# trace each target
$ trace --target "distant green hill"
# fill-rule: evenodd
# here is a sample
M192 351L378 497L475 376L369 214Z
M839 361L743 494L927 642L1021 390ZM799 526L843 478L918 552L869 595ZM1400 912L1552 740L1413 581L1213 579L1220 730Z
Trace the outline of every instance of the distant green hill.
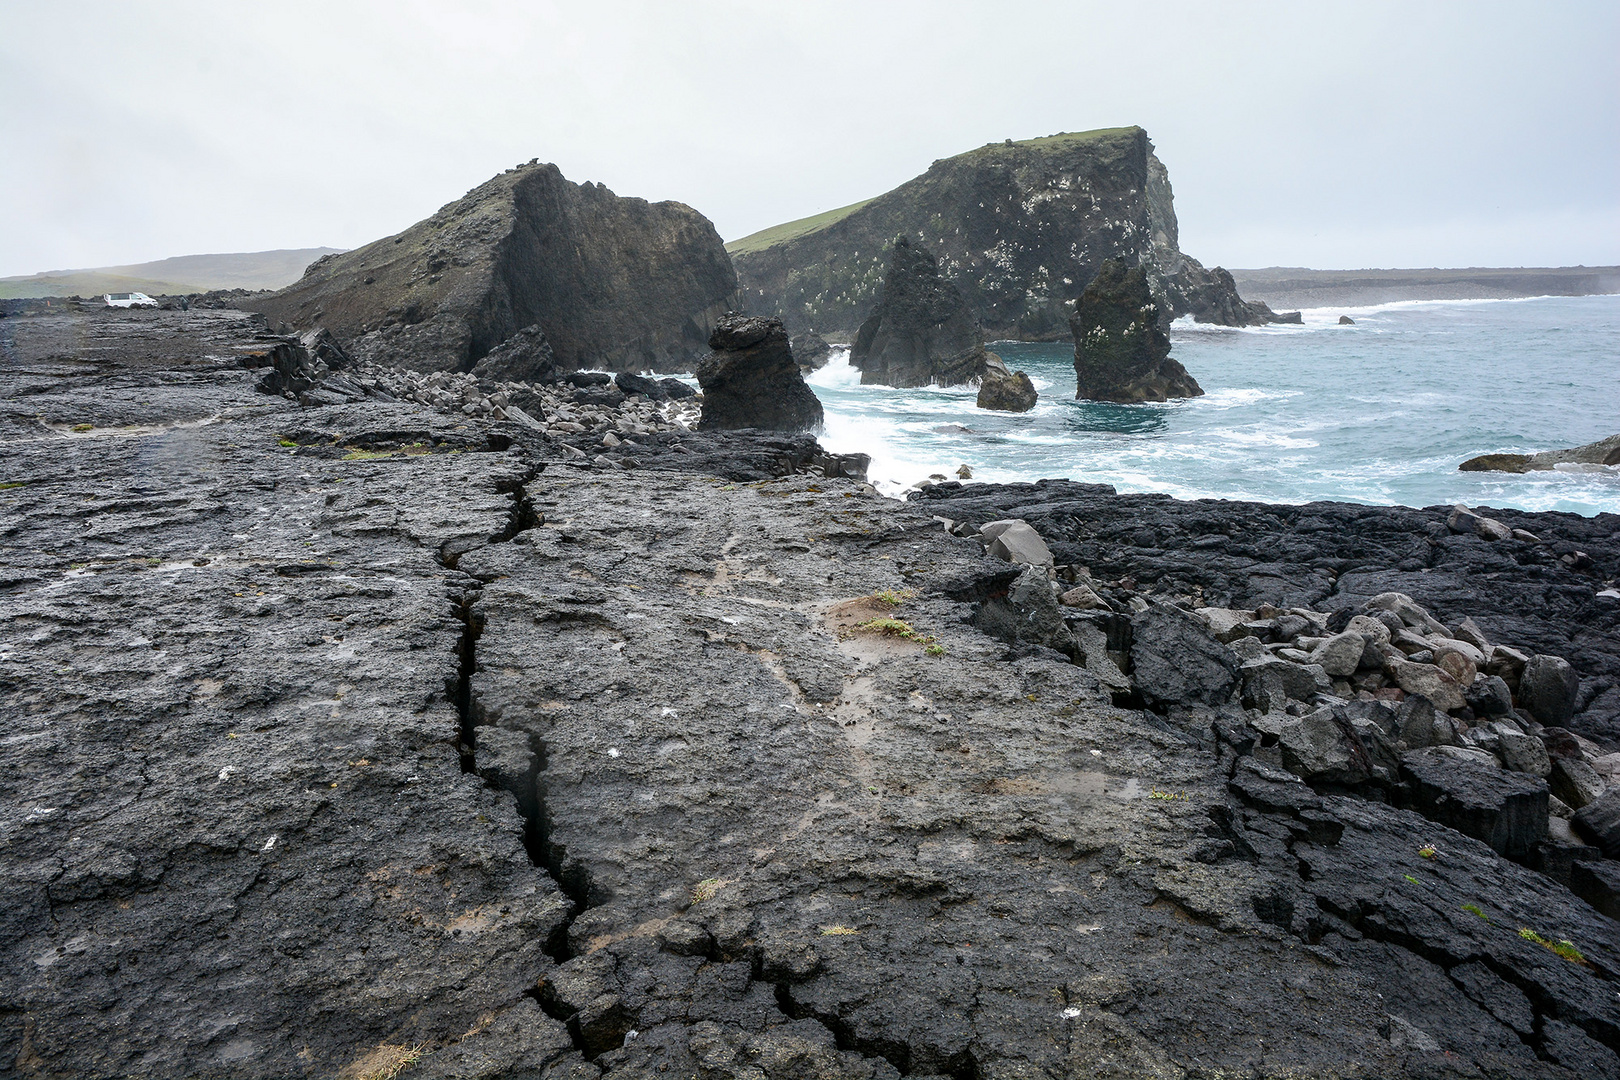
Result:
M306 249L283 249L260 252L189 255L124 266L46 272L27 276L0 278L0 299L79 295L90 296L113 292L139 291L151 295L207 292L216 289L280 289L299 279L310 262L343 249L323 247Z

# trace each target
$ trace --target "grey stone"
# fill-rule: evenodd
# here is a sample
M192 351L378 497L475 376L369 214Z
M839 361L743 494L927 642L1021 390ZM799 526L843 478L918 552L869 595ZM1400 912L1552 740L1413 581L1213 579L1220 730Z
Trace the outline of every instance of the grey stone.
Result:
M980 532L988 541L988 553L1007 562L1046 567L1052 566L1054 560L1051 550L1035 529L1022 520L990 522Z
M1385 669L1389 677L1406 693L1420 695L1431 701L1438 710L1447 712L1464 707L1465 701L1460 687L1452 676L1435 666L1404 661L1387 661Z
M1550 760L1549 782L1553 794L1577 810L1601 798L1607 789L1607 784L1582 758L1554 756Z
M1452 532L1478 536L1482 539L1493 542L1509 538L1512 531L1499 521L1479 515L1465 506L1458 505L1453 507L1447 519L1447 526Z
M1361 634L1351 631L1347 631L1324 640L1312 650L1310 661L1321 665L1328 675L1342 677L1353 676L1360 666L1366 642Z
M1539 738L1512 731L1499 731L1496 753L1508 770L1544 778L1550 775L1551 765L1545 746Z
M1504 680L1498 676L1490 676L1473 680L1463 693L1468 706L1476 715L1490 717L1506 716L1512 713L1512 692Z

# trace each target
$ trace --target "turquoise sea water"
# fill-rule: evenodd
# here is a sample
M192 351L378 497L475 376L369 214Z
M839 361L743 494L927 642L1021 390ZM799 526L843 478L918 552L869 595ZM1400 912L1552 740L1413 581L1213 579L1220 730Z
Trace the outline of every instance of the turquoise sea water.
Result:
M1057 478L1110 483L1123 491L1292 503L1323 499L1419 507L1450 502L1582 513L1620 512L1620 468L1512 475L1457 472L1461 460L1490 451L1526 452L1585 444L1620 432L1620 295L1499 301L1429 301L1305 311L1305 325L1239 329L1202 326L1182 319L1172 328L1172 352L1207 391L1200 399L1128 407L1075 401L1071 345L1003 342L990 345L1012 368L1028 371L1042 396L1034 411L1020 415L977 410L972 389L862 387L843 350L809 380L828 414L824 444L837 451L872 453L871 480L891 495L938 472L954 478L959 464L971 465L976 480L1000 482ZM1341 313L1356 319L1354 326L1337 325Z

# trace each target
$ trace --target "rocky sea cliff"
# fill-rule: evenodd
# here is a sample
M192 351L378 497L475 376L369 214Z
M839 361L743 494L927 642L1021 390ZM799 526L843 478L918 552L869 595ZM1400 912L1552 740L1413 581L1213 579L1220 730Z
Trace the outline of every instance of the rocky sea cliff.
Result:
M1175 500L1083 484L931 485L904 502L877 497L855 457L829 455L806 433L696 430L707 403L654 380L556 372L551 380L401 369L233 310L142 312L10 304L0 322L0 437L6 441L0 700L5 701L0 1069L36 1076L807 1077L1620 1076L1620 806L1620 604L1605 589L1620 571L1620 521L1613 516Z

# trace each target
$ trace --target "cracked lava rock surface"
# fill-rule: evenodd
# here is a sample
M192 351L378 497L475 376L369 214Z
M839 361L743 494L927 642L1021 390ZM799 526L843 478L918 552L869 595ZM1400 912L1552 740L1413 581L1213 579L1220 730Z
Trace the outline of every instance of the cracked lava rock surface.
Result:
M1411 812L1303 788L1240 804L1211 748L1151 713L1118 707L1091 674L1051 653L1020 657L971 625L979 584L1006 571L922 510L874 497L856 481L798 474L748 484L705 472L568 466L551 443L401 402L304 408L252 391L258 326L240 313L127 313L0 320L0 545L0 696L8 722L0 740L0 1074L24 1076L275 1076L859 1078L918 1077L1609 1076L1619 1067L1618 927L1557 884ZM1577 964L1519 935L1519 926L1581 947ZM892 618L910 637L862 625Z

